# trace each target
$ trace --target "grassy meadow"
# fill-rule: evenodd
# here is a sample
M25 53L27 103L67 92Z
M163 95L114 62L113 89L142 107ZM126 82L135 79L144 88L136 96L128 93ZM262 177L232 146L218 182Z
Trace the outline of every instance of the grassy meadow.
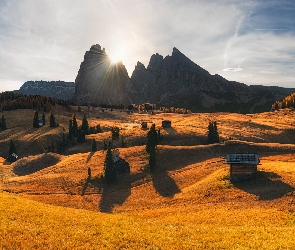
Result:
M128 114L116 111L83 108L79 113L74 106L72 110L55 107L53 112L60 126L56 128L49 128L48 124L38 129L32 129L33 110L18 110L4 113L8 129L0 133L0 248L5 249L295 249L295 144L295 117L292 110L247 115L227 113L187 114ZM103 142L111 140L111 126L119 126L121 137L129 146L121 149L121 140L114 143L118 154L130 164L130 173L119 174L116 183L106 184L99 177L103 170L104 159ZM68 119L75 112L79 125L85 113L90 126L101 125L103 133L86 136L86 142L74 144L62 155L46 152L48 146L62 138L62 133L68 129ZM225 154L234 152L252 152L260 154L260 163L256 177L250 180L236 183L229 182L229 167L225 163ZM147 170L148 158L144 144L148 130L142 129L140 123L147 120L149 128L153 122L160 129L163 139L157 148L157 167L153 175ZM222 143L207 146L206 139L207 127L210 120L216 120ZM20 159L12 164L6 161L8 146L11 138L15 143ZM87 170L90 166L95 183L86 183ZM161 128L161 122L166 119L172 120L172 128ZM93 137L97 141L98 151L90 152Z

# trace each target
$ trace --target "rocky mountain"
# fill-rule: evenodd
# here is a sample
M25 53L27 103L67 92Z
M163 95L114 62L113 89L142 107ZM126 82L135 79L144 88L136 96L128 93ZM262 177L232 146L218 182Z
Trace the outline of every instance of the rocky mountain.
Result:
M75 81L75 90L74 99L79 102L95 103L118 104L126 104L131 102L127 99L126 92L126 83L129 79L129 77L126 69L122 62L120 62L113 64L110 59L106 53L104 48L102 49L100 45L96 44L91 47L90 50L85 53L83 62L81 63L79 71Z
M178 50L174 48L171 56L164 57L158 54L153 54L147 67L147 69L142 63L138 62L132 75L126 86L126 91L130 100L135 103L142 103L146 102L155 103L162 106L172 106L188 108L194 111L225 111L244 112L244 113L269 110L273 102L294 91L295 89L291 89L276 87L254 86L249 86L245 84L227 80L219 75L212 75L208 72L193 62Z
M75 84L74 82L54 81L44 81L40 80L42 81L28 81L23 84L20 88L20 89L14 92L30 95L41 95L51 97L58 99L62 99L67 100L72 98L74 94L75 88Z

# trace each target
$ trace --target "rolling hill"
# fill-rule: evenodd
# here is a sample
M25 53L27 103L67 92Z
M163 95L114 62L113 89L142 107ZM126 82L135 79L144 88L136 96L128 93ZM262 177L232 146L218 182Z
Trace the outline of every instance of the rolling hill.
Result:
M0 179L0 216L1 220L0 233L0 245L4 248L59 248L84 249L88 248L111 249L245 249L291 249L295 247L293 236L295 232L295 146L294 111L286 110L247 115L230 113L178 114L161 113L151 114L128 113L123 112L83 107L81 113L74 107L65 108L56 106L53 112L60 126L52 129L47 125L38 129L32 129L33 110L17 110L4 113L8 129L0 133L0 154L1 158ZM128 148L120 148L121 141L114 142L114 146L118 148L120 156L130 164L131 172L119 174L117 182L106 185L99 177L103 169L105 154L103 150L103 141L109 141L111 137L111 126L119 126L121 135L128 144ZM64 155L46 152L47 145L60 139L64 128L67 132L69 117L75 112L79 125L85 113L91 127L100 123L103 133L86 136L86 142L69 147ZM229 182L229 168L225 163L225 154L229 152L254 152L259 154L260 160L259 170L255 178L244 182L234 183ZM157 170L152 174L147 171L148 159L144 144L146 140L147 130L141 128L141 121L147 121L149 127L153 123L160 129L163 139L157 149ZM210 120L216 120L222 143L207 145L206 140L207 127ZM12 164L5 161L10 139L14 140L20 159ZM86 183L88 166L91 168L93 177L98 176L93 184ZM172 120L172 128L161 128L162 120ZM98 151L91 154L91 143L93 138L97 141Z

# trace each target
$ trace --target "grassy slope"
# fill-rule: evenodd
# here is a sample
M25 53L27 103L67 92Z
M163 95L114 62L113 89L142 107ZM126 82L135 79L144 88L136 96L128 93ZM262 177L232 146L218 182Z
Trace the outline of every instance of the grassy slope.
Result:
M212 208L189 212L181 211L172 211L168 209L161 211L156 210L151 213L137 215L133 214L120 214L112 215L95 212L53 206L27 200L11 195L0 193L1 200L0 209L1 224L0 229L0 247L10 249L122 249L126 248L141 249L187 249L192 248L215 249L266 249L295 248L293 238L295 231L295 218L294 214L273 209L260 209L254 208L244 209Z
M101 124L106 133L88 136L86 143L72 147L66 156L42 153L40 146L50 144L52 138L59 138L63 126L67 129L67 122L71 112L56 111L55 115L62 127L55 129L42 128L37 130L31 129L31 111L15 111L5 114L9 130L0 133L0 153L4 156L10 133L20 149L20 155L24 158L9 166L2 157L0 173L0 190L10 191L0 193L0 244L1 248L28 249L120 249L128 248L139 249L188 249L192 248L215 249L290 249L295 248L293 237L295 229L295 167L295 154L287 154L295 151L294 145L282 144L269 144L269 142L291 143L293 139L292 124L294 117L293 112L269 113L250 115L228 114L159 115L126 115L108 112L100 113L101 119L88 119L91 125ZM121 175L115 186L102 186L102 192L95 187L88 186L85 195L80 196L87 174L87 168L91 167L93 174L99 174L102 170L104 155L102 151L90 154L91 139L95 138L102 145L102 141L109 137L109 127L115 125L120 126L125 139L129 141L132 147L120 150L120 155L131 164L131 175ZM228 168L223 162L224 153L238 149L259 152L261 156L260 172L256 179L232 186L227 180ZM141 143L145 140L146 131L140 129L140 121L145 120L156 123L159 128L162 119L171 119L173 128L162 130L164 137L163 145L158 147L158 169L153 177L143 170L147 163L147 156ZM231 143L209 146L191 146L204 143L208 119L216 119L219 123L219 133L224 140L230 137L252 141L248 144ZM34 199L43 203L31 201L24 198ZM26 148L33 145L29 154ZM82 114L77 115L80 123ZM16 119L20 121L13 127ZM97 116L94 111L91 117ZM44 203L54 204L59 206L48 205ZM28 171L33 167L34 172Z

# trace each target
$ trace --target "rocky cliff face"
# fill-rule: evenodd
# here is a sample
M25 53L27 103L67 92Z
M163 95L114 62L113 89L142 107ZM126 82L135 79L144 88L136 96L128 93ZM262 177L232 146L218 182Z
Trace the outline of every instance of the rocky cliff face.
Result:
M174 48L171 56L164 57L158 54L152 55L147 69L142 63L138 62L132 75L127 84L127 96L135 103L140 103L149 102L158 104L164 106L172 106L188 108L194 111L231 111L252 112L260 108L269 110L271 101L282 98L286 93L289 93L293 90L289 89L276 87L248 86L244 84L227 80L218 75L212 75L208 72L193 62L180 52L178 49Z
M127 99L126 92L126 82L128 81L129 77L126 69L122 62L120 62L112 65L111 61L105 51L105 49L101 49L101 46L97 44L92 46L89 51L85 53L83 62L81 63L79 71L75 81L75 90L74 99L79 102L95 103L118 104L125 104L131 102Z
M62 99L67 100L72 98L74 94L75 88L75 84L74 82L54 81L27 81L16 92L19 93L30 95L41 95L51 97L58 99Z

